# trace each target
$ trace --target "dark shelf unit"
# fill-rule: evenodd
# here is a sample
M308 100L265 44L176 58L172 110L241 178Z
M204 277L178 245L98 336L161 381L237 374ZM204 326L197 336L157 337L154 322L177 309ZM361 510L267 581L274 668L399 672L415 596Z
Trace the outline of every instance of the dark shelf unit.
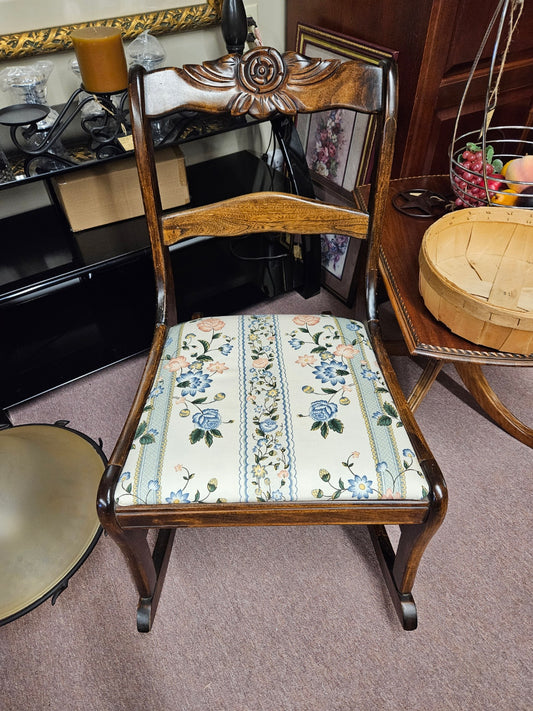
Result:
M49 206L0 220L3 247L0 268L0 325L3 335L0 347L0 408L6 409L70 381L147 350L151 339L155 309L154 287L146 226L142 217L75 233L71 231L62 210L52 201ZM182 321L200 310L206 315L228 313L300 286L304 277L303 265L294 260L291 248L277 235L252 238L219 239L199 238L175 247L172 251L178 307ZM252 190L285 189L285 181L281 173L274 173L263 161L246 150L186 168L192 205L223 199Z

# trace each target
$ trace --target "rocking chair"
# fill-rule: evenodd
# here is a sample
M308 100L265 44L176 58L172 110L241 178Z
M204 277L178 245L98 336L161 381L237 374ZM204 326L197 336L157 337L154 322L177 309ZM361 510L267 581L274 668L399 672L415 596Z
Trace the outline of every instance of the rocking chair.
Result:
M135 152L151 244L157 292L154 339L132 408L101 481L97 504L101 523L126 556L139 596L137 623L140 632L151 629L177 527L354 524L367 525L396 610L405 629L415 629L418 619L411 591L422 554L445 517L447 496L444 480L406 402L382 342L376 303L379 242L390 172L396 124L396 67L394 62L319 60L262 47L202 64L146 72L140 67L132 68L129 88ZM272 119L276 116L347 109L371 115L375 123L372 182L368 213L352 207L328 204L287 192L252 193L207 206L162 212L155 166L151 122L181 110ZM204 317L183 323L178 321L169 246L196 236L229 237L273 232L302 235L339 234L366 241L366 320L315 314ZM401 533L395 551L386 532L386 525L399 525ZM150 546L150 529L157 529L156 545Z

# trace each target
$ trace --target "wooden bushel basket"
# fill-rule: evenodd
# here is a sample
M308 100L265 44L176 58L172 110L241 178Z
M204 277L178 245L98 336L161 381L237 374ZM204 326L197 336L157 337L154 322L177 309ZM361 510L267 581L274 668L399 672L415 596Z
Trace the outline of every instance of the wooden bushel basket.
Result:
M533 210L496 207L478 207L453 212L437 220L425 233L419 256L420 269L419 286L421 294L429 311L458 335L475 343L499 350L526 355L533 354Z

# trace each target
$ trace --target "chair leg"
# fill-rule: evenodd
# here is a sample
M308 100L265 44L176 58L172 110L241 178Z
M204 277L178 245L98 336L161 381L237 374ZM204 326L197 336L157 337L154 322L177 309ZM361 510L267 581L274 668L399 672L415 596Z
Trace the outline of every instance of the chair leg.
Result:
M422 524L400 525L401 534L395 554L384 525L368 525L369 532L390 594L396 611L405 630L414 630L417 626L417 612L416 605L411 592L422 555L436 528L427 521Z
M169 560L176 530L166 529L160 529L152 554L147 539L148 529L119 529L113 528L109 532L122 551L127 561L139 595L139 600L137 610L137 628L139 632L146 632L150 631L157 607Z
M156 576L155 584L151 596L145 597L140 597L137 610L137 628L139 632L149 632L155 616L171 553L176 531L175 529L161 529L158 534L152 557L153 565Z
M410 591L400 591L395 580L394 572L396 556L384 525L368 525L371 539L390 594L396 611L402 625L405 630L414 630L417 626L417 612L415 603Z

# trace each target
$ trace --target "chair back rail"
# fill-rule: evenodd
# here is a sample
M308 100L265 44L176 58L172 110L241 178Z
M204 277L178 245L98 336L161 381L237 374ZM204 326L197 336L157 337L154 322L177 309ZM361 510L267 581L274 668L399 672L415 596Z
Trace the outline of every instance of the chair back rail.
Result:
M318 234L334 230L336 233L364 239L368 229L368 215L335 205L327 205L314 200L300 198L290 194L265 192L245 195L219 202L215 204L187 210L176 211L163 217L164 245L171 245L189 237L201 235L219 236L236 236L254 233L277 232L289 232L305 234Z

